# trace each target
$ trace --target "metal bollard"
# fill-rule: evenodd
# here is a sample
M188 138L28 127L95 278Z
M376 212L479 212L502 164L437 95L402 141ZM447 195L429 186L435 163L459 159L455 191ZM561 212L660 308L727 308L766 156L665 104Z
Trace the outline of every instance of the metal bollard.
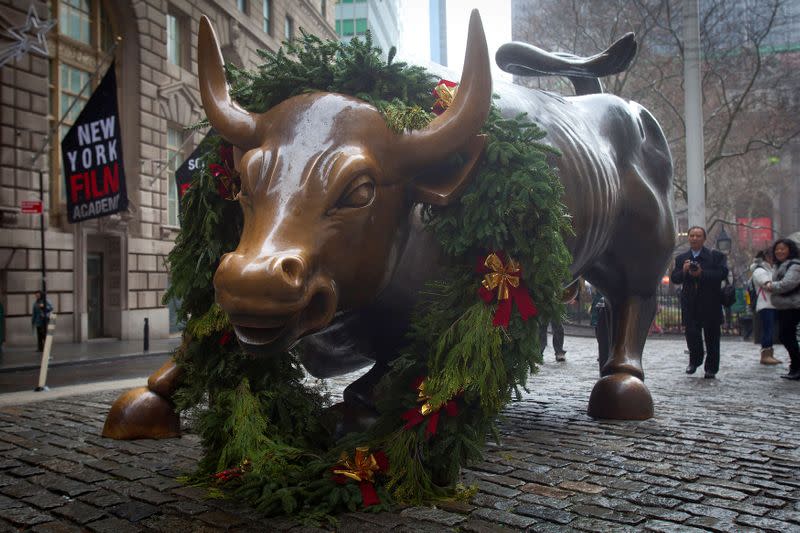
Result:
M144 319L144 323L143 350L145 352L149 351L149 318L145 317Z
M34 391L38 392L50 390L49 389L46 384L47 375L49 366L50 355L53 343L56 325L56 313L51 313L47 326L47 334L41 358L40 369L38 384Z

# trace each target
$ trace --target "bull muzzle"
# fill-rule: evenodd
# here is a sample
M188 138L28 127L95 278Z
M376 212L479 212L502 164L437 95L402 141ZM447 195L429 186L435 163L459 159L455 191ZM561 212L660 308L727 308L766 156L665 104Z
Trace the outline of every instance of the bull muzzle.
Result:
M234 251L224 256L215 274L214 281L217 302L228 314L238 339L242 346L250 352L259 354L276 349L287 348L301 337L323 328L331 322L336 310L338 299L333 282L324 276L311 274L306 260L299 255L290 253L254 258Z

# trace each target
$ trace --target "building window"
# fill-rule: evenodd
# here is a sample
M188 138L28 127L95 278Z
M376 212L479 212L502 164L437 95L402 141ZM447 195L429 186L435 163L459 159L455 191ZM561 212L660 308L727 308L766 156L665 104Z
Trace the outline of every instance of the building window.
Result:
M59 90L58 101L59 117L63 120L59 133L59 140L62 140L78 117L92 93L92 86L87 86L91 79L91 73L63 63L59 67ZM66 201L63 188L59 185L57 196L59 203Z
M286 15L285 22L285 39L290 40L294 38L294 22L292 18Z
M367 20L366 18L361 18L357 19L347 19L335 22L335 29L337 34L341 37L349 37L355 35L365 35L368 27Z
M73 39L87 44L91 44L90 4L89 0L63 0L59 7L59 32L63 35L67 36Z
M175 176L175 172L183 162L183 155L182 148L184 141L184 135L183 130L177 127L168 127L167 132L167 156L169 165L168 176L168 197L167 201L168 221L168 225L177 227L179 224L178 213L179 203Z
M181 26L179 17L175 14L169 13L167 16L167 59L169 63L182 67Z
M263 0L262 9L262 17L263 31L270 35L272 34L271 29L271 0Z
M64 137L79 115L89 98L92 92L91 87L84 88L90 81L91 73L75 67L61 63L59 75L60 80L59 101L61 113L60 117L63 121L60 133L60 140Z
M342 20L340 25L340 21L337 21L336 26L337 33L341 36L354 36L354 22L351 18L346 20Z
M237 0L237 7L239 11L243 13L247 13L247 0Z

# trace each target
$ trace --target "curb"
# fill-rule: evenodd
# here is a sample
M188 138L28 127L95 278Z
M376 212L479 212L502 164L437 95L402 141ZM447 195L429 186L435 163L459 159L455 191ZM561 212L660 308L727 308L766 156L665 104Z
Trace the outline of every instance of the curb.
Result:
M173 351L155 351L153 352L137 352L126 354L111 355L88 359L81 359L53 362L51 356L51 361L48 367L50 368L76 366L110 362L122 359L144 358L151 357L162 357L172 355ZM0 368L0 373L9 373L22 371L39 370L40 364L33 364L11 365Z
M0 407L7 407L85 394L110 390L123 389L128 389L147 385L147 376L122 380L97 382L78 385L72 385L55 388L37 392L33 391L23 391L4 393L0 394Z

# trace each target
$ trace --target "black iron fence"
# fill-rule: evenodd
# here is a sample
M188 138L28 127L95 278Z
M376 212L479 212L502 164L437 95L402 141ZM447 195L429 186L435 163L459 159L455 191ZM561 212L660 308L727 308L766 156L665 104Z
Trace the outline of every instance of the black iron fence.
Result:
M657 293L657 310L655 319L650 329L650 335L667 334L682 334L680 296L680 287L669 284L660 284ZM722 328L722 335L741 335L748 338L752 333L752 314L745 302L743 289L737 287L736 292L737 299L734 305L724 309L724 321ZM567 304L567 319L570 323L589 326L591 322L591 293L582 290L580 294L573 302Z

